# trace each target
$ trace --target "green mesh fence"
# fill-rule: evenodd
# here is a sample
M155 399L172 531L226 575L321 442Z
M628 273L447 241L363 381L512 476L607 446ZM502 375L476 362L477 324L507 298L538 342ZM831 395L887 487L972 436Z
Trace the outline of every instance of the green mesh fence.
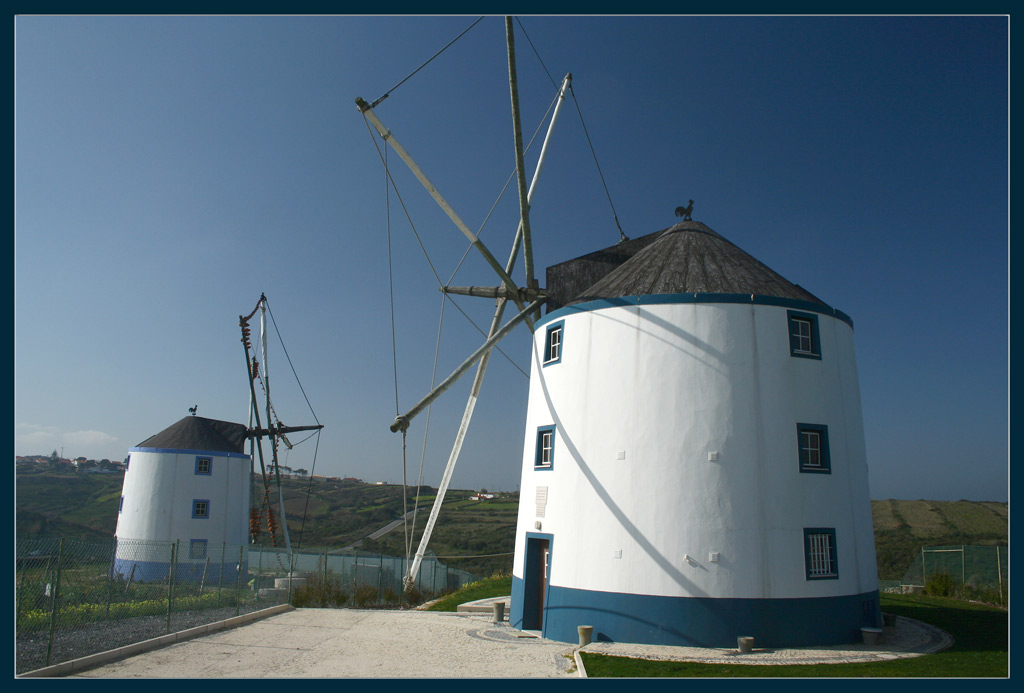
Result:
M120 540L88 541L64 538L19 536L16 541L16 673L21 673L285 603L307 606L397 607L403 605L404 559L377 554L311 549L290 552L274 547L183 542L157 542ZM467 572L451 569L431 557L424 560L415 586L421 599L449 592L477 578ZM330 587L331 600L325 600L323 587ZM314 585L319 591L308 594Z
M923 587L938 576L953 585L996 592L1000 603L1006 603L1009 581L1009 549L1005 546L973 545L923 546L911 567L900 582L903 587L914 586Z

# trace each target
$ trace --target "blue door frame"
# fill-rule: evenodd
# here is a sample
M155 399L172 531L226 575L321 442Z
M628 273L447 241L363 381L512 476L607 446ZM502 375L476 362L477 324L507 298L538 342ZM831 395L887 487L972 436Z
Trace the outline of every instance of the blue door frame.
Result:
M553 554L553 535L549 534L527 533L524 567L523 611L522 630L541 630L542 636L546 625L544 614L550 583L551 558Z

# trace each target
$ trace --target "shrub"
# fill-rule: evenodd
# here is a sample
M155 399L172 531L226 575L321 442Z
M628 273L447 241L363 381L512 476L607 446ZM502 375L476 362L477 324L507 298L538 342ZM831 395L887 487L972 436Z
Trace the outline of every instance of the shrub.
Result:
M949 574L943 573L934 573L925 580L925 593L932 596L952 597L957 591L957 585Z
M343 606L347 603L349 596L342 588L339 580L329 573L325 576L322 571L318 571L307 575L305 584L295 590L292 596L292 604L297 607L338 607Z
M369 585L360 585L355 588L353 596L353 600L356 606L364 607L378 601L378 591L376 587Z

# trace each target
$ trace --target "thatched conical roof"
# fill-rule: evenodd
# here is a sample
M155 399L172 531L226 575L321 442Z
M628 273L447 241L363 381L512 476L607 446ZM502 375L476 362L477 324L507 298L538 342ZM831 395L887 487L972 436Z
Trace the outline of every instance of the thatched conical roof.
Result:
M748 294L798 300L824 304L821 300L801 287L789 281L702 223L694 221L684 221L665 230L651 243L567 303L574 304L601 299L662 294Z

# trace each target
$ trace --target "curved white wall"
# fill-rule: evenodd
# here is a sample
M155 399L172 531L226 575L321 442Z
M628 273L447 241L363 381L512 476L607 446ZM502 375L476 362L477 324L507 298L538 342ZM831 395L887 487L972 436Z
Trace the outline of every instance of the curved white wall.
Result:
M136 563L155 575L169 560L169 544L180 540L180 552L176 558L178 564L206 564L206 555L215 563L233 567L239 562L239 546L247 546L250 481L250 462L248 456L236 453L164 450L132 447L123 486L121 506L116 531L118 572L125 572L124 566ZM196 559L190 556L190 540L206 540L205 556ZM208 501L208 518L193 518L194 500ZM210 458L210 474L196 473L196 457ZM229 553L221 558L225 544Z
M514 576L522 581L528 532L552 536L550 586L609 593L691 598L780 599L858 595L878 590L860 399L851 326L830 315L818 314L821 360L792 357L786 306L698 302L625 305L578 311L564 309L545 321L564 320L561 362L541 367L546 331L544 322L536 328L524 450ZM808 581L804 556L804 528L835 528L839 578ZM831 465L829 475L800 472L796 423L827 424ZM534 469L537 427L553 424L557 427L552 470ZM536 517L536 487L548 487L544 517Z

